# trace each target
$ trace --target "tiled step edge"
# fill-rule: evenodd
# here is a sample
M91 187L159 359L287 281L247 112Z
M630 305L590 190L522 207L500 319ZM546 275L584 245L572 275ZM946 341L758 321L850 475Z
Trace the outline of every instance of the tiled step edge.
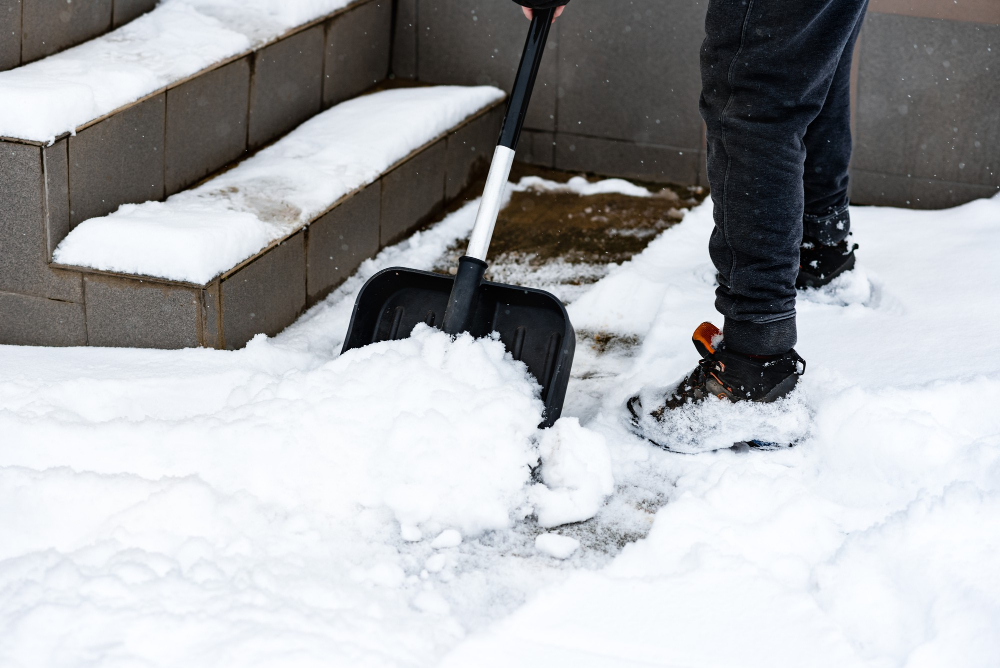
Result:
M124 24L153 9L158 0L88 0L84 2L55 2L11 0L0 0L0 70L6 70L35 61L92 39Z
M238 55L167 87L51 144L0 139L0 283L0 343L37 341L36 328L23 318L3 319L6 312L24 313L30 304L33 322L52 322L54 340L78 342L83 315L83 283L81 273L50 268L51 253L68 232L82 220L111 213L124 203L162 199L187 187L289 131L324 108L361 93L385 78L388 71L391 11L389 0L362 0L291 31L246 55ZM240 12L249 12L257 6L292 12L302 5L317 6L326 0L295 0L285 3L241 0ZM13 72L0 73L0 79L56 61L66 64L77 48ZM15 106L5 92L0 93L0 114ZM132 30L164 7L159 8L125 27ZM90 66L79 60L66 71ZM66 102L62 98L51 101L56 106Z
M234 0L163 0L154 10L112 32L52 56L0 74L0 98L6 102L0 109L0 136L18 140L50 143L55 139L80 130L143 99L152 97L203 73L240 58L320 24L353 5L363 4L366 0L292 0L277 2ZM391 12L390 0L376 0Z
M386 90L346 102L310 120L288 136L228 172L164 202L125 207L118 213L83 223L61 244L56 257L75 264L58 266L83 273L86 338L88 345L175 348L197 346L237 349L258 333L273 335L289 324L309 305L322 298L383 247L403 237L435 214L488 165L499 127L504 93L491 87L443 87ZM245 259L246 250L225 256L233 247L249 248L263 246ZM210 267L198 266L190 258L209 258Z

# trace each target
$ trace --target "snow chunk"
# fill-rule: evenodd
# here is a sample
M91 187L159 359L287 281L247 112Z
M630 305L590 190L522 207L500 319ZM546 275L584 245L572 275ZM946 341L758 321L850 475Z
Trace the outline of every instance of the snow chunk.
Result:
M561 183L535 176L525 176L512 189L516 191L539 190L550 192L563 192L574 193L585 196L614 193L637 197L652 197L653 193L647 189L622 179L607 179L596 182L591 182L581 176L572 177L567 183Z
M542 465L541 471L544 484L531 487L530 494L540 526L548 528L589 519L597 513L606 497L615 490L609 450L603 436L581 426L577 418L561 418L552 428L543 432L539 446Z
M452 529L448 529L440 533L431 543L432 548L436 549L440 549L456 547L462 543L462 535L457 531Z
M270 147L197 188L174 195L163 202L124 205L111 215L82 222L62 241L53 254L56 263L204 284L262 249L300 229L346 195L377 180L390 166L505 95L498 89L487 86L474 87L442 86L384 91L347 101L313 118Z
M565 559L572 555L580 546L580 542L573 538L551 533L545 533L536 537L535 542L536 549L556 559Z

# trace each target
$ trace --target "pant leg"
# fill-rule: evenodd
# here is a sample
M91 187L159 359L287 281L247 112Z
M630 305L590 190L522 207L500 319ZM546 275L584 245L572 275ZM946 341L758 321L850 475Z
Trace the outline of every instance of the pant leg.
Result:
M710 0L706 20L706 38L700 51L703 86L700 108L707 127L709 181L715 206L715 226L710 243L710 254L718 271L717 309L725 316L724 332L727 348L750 354L781 354L796 343L795 310L795 286L803 228L805 132L821 112L846 47L865 6L865 0Z
M850 230L850 218L848 205L849 165L852 151L850 81L854 47L865 15L863 9L842 54L821 112L808 127L804 140L806 155L804 167L804 235L827 245L834 245L846 238Z

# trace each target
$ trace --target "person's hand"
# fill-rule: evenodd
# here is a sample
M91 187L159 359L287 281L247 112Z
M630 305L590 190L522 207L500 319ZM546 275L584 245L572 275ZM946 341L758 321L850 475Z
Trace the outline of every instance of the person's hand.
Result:
M526 7L522 7L523 13L529 20L533 18L533 10ZM565 8L565 4L556 8L555 17L554 15L553 21L561 15Z

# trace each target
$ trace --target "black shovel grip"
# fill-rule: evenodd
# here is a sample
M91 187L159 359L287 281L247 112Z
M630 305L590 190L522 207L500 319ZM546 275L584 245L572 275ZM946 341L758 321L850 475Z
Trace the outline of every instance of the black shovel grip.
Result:
M555 14L556 8L534 10L530 28L509 100L499 139L498 144L512 150L516 149L547 40Z

